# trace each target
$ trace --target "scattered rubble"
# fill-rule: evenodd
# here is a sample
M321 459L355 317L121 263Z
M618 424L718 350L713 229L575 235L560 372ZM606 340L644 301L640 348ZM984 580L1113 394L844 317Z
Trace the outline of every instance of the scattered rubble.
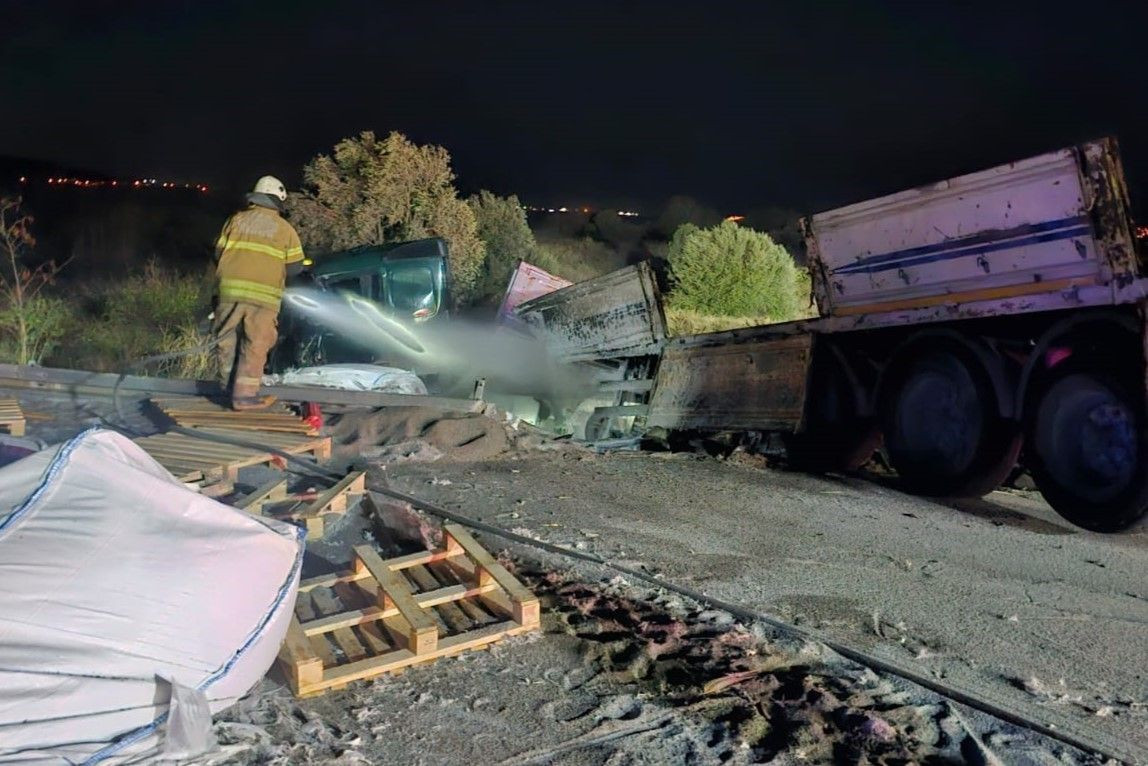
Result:
M383 409L369 413L361 412L333 416L329 429L337 456L348 457L359 456L373 460L417 460L426 461L444 458L455 460L482 460L505 453L512 447L506 426L494 418L474 413L445 413L433 408L411 407Z
M598 582L520 562L515 574L542 598L544 635L513 638L484 652L419 667L310 700L293 700L274 675L265 680L256 692L219 718L214 728L221 752L201 763L287 763L368 764L415 759L436 764L490 764L837 763L869 764L956 763L1100 764L1099 760L980 716L920 689L847 662L819 645L774 637L761 627L743 625L724 612L699 608L672 594L637 589L622 581Z

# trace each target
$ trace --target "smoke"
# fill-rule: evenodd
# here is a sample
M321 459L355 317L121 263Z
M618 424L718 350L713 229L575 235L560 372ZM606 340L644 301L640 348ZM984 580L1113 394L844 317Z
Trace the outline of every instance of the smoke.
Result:
M486 378L488 390L507 394L526 395L553 401L575 401L591 395L595 389L593 377L585 367L561 364L550 356L545 345L536 339L506 327L455 319L425 324L409 324L387 316L376 302L351 293L321 291L314 288L292 287L285 292L285 305L288 310L361 351L366 358L412 371L421 376L433 374L446 381L453 381L457 393L467 392L477 378Z

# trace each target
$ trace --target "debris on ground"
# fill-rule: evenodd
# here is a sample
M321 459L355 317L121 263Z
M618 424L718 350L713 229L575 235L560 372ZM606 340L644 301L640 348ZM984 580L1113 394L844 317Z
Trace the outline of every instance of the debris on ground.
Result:
M398 368L370 364L341 363L294 369L277 374L264 376L263 384L269 386L279 385L290 386L317 386L339 389L415 395L426 395L428 391L422 380L413 372Z
M1101 764L1101 760L984 717L919 688L850 663L820 645L776 637L757 625L744 625L726 612L703 608L667 592L639 589L622 582L602 582L521 562L514 572L541 600L543 633L516 637L480 652L359 683L317 698L295 700L275 674L237 705L218 718L213 731L221 746L216 761L251 766L267 762L365 764L409 760L413 754L428 764L660 764L843 763L866 764L955 763Z
M252 765L269 763L364 764L418 760L439 764L614 764L803 762L1096 764L1101 761L1056 741L1009 725L903 681L845 660L819 643L795 639L678 596L546 554L527 555L518 547L496 559L540 600L542 633L509 636L488 648L373 678L360 677L319 697L295 700L282 668L275 668L238 702L214 717L214 749L192 763ZM313 579L298 625L325 619L359 620L388 599L376 588L373 599L344 601L343 594L360 587L358 578L320 588L313 578L336 577L359 559L432 554L447 546L438 519L366 488L384 480L443 504L524 534L624 562L660 577L676 575L665 561L642 562L642 546L649 535L689 545L677 559L706 558L708 571L724 576L726 540L711 546L699 527L695 536L676 533L682 490L662 481L653 495L669 493L676 503L662 503L663 520L630 519L632 507L650 505L650 496L634 497L628 473L673 459L694 474L712 462L747 474L773 465L774 455L753 445L702 439L696 451L635 458L622 442L593 445L556 439L490 406L481 413L445 413L427 408L349 409L330 416L328 430L336 457L367 458L366 479L308 545L303 577ZM259 461L235 467L236 496L289 497L305 506L322 498L324 483L297 476L284 484L283 462ZM1026 676L1014 686L1053 705L1084 707L1101 722L1143 714L1135 697L1108 695L1124 705L1093 705L1102 695ZM342 621L324 644L336 667L372 661L370 656L399 648L385 622L378 635ZM408 590L446 594L475 589L446 575L436 561L414 567ZM905 650L917 650L909 626L883 612L873 617L874 640L892 640ZM933 576L932 563L898 558L887 565L898 575ZM731 503L748 492L710 481L718 503ZM838 497L861 492L841 481L815 489ZM435 626L451 636L453 616L436 606ZM778 502L798 495L782 483ZM442 466L414 465L431 454ZM401 472L385 464L406 461Z
M505 423L480 413L452 413L426 407L403 407L333 415L329 430L337 457L361 457L372 460L429 461L442 458L464 461L483 460L503 454L512 447Z
M280 657L281 665L296 696L309 697L344 687L349 683L397 672L410 666L486 647L495 642L539 628L539 601L460 526L447 523L442 530L442 547L384 560L372 545L356 544L351 568L303 580Z

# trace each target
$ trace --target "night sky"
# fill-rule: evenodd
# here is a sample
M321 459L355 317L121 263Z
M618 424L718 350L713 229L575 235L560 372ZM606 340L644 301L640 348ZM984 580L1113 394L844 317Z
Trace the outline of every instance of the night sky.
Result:
M416 141L441 144L451 152L463 192L486 188L538 204L624 205L650 210L672 193L690 194L731 213L772 204L806 212L945 177L1111 133L1120 138L1140 211L1148 192L1148 2L886 2L794 0L735 4L715 2L370 2L169 2L8 0L0 33L0 154L54 160L126 176L147 175L232 187L270 171L296 184L303 161L359 130L400 130Z

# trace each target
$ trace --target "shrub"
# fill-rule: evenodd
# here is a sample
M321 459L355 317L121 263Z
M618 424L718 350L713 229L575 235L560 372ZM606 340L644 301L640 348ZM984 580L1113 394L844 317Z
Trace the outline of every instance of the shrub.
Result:
M207 278L167 270L152 262L142 272L117 281L89 284L77 295L78 303L73 330L55 356L55 363L65 366L117 373L146 356L173 350L173 338L189 339L189 328L193 329L206 318L209 310L210 283Z
M203 380L215 379L218 368L218 362L214 349L209 347L210 333L201 332L198 324L188 323L166 331L160 341L158 352L164 354L177 354L172 360L160 364L154 369L157 374L170 377Z
M467 199L467 204L473 212L477 223L478 236L485 245L485 257L475 291L474 300L495 304L500 300L509 280L510 274L519 259L529 261L536 248L534 235L527 222L525 211L516 196L501 198L488 191L483 190Z
M40 364L53 353L68 330L72 321L72 309L66 301L53 296L39 295L26 300L20 310L11 305L0 307L0 358L9 363L24 364Z
M319 155L304 167L304 193L291 195L288 200L292 220L306 247L322 251L440 236L449 242L451 271L457 300L468 300L478 278L485 254L472 209L457 196L449 155L443 147L415 144L397 131L380 140L370 131L338 142L331 155Z
M49 262L32 268L28 263L35 240L30 231L32 218L23 211L20 198L2 198L0 202L0 281L0 358L20 364L39 363L53 348L66 331L68 313L66 304L45 294L45 290L53 284L61 267Z
M683 224L675 233L668 251L671 288L667 303L673 308L709 315L736 317L769 317L774 321L784 321L803 315L803 303L798 299L802 280L794 260L783 247L773 242L766 234L727 221L708 229L701 229L691 224Z

